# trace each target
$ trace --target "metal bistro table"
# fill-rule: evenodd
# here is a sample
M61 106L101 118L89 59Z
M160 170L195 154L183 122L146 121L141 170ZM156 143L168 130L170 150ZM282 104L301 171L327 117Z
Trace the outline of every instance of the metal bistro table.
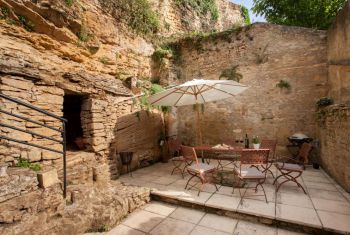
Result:
M219 161L218 162L217 169L221 168L222 169L232 164L232 165L236 167L235 161L239 161L239 160L243 147L232 146L226 147L205 146L197 146L195 147L194 147L196 151L198 156L206 160L208 164L209 163L211 159ZM229 161L225 165L224 161Z

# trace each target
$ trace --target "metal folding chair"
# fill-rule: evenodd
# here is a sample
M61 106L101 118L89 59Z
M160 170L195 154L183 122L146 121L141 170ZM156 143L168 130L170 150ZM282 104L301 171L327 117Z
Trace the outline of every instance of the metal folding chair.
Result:
M275 155L277 143L277 140L267 139L262 139L261 144L261 148L266 149L270 149L270 152L268 161L267 168L263 168L263 171L265 171L269 172L272 176L274 178L275 178L273 173L270 169L273 164L275 161Z
M198 197L204 186L207 182L208 183L215 185L216 191L218 191L218 189L215 183L210 182L207 177L207 174L212 173L216 170L215 167L208 165L210 164L203 163L199 163L196 153L195 149L192 147L185 146L181 145L181 150L184 158L188 161L192 161L193 163L189 166L187 167L187 171L191 176L188 180L186 184L185 189L189 186L191 186L187 189L196 188L196 187L198 183L201 183L200 187L196 189L198 189ZM200 180L200 182L195 182L194 184L190 185L190 182L196 178Z
M265 170L267 167L269 154L270 150L268 149L243 149L241 153L239 168L235 168L234 171L240 181L244 181L245 184L247 180L252 181L257 181L255 187L245 187L246 189L242 195L240 187L239 191L242 200L244 197L246 192L248 188L254 188L256 193L259 185L262 188L265 198L267 204L267 197L263 185L264 181L265 183L267 171L261 171L257 168L251 167L252 165L257 166L257 165L264 166ZM255 195L258 196L264 196L262 195ZM233 187L233 193L234 191L234 185Z
M180 155L181 147L181 141L178 139L172 138L167 141L168 149L170 156L170 161L173 163L174 167L171 173L172 176L175 172L177 172L181 173L183 178L184 178L182 164L184 163L186 164L185 158L184 157Z
M286 179L281 183L279 184L276 190L277 191L278 191L280 187L284 184L288 182L293 182L297 184L297 186L301 188L305 194L307 194L303 186L299 183L297 179L301 176L305 168L305 164L309 163L308 162L308 158L312 148L312 145L308 143L303 143L296 158L284 158L295 163L277 162L275 163L276 167L279 171L282 174L275 178L273 185L274 184L275 184L279 178L283 177Z

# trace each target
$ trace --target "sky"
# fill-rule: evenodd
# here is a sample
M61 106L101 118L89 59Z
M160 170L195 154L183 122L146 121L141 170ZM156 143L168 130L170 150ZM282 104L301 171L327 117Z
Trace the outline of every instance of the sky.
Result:
M248 8L250 16L251 21L252 23L257 22L265 22L266 20L261 16L257 16L252 13L251 9L253 5L253 0L231 0L232 2L237 4L242 5Z

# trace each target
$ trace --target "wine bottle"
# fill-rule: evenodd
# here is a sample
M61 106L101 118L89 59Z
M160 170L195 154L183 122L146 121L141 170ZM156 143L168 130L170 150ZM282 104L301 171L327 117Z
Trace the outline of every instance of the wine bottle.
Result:
M244 142L245 146L245 148L249 148L249 139L247 134L246 134Z

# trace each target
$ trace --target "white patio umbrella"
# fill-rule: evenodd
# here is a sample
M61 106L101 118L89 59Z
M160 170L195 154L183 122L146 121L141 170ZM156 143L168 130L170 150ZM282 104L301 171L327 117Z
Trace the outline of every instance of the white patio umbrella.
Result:
M186 82L185 83L171 88L159 93L153 95L149 97L149 101L152 105L173 106L183 106L187 105L200 104L224 99L232 97L242 92L248 88L248 86L234 81L228 80L212 80L194 79L194 80ZM199 144L202 145L202 132L200 122L200 113L197 107L197 119L196 121L198 126L197 130L199 131Z

